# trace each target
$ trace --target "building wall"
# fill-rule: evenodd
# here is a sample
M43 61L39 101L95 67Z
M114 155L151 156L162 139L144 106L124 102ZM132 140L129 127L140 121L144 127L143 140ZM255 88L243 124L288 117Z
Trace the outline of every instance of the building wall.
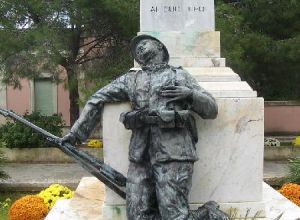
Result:
M0 107L6 109L6 85L4 85L0 83ZM0 124L4 122L5 122L5 118L0 116Z
M57 86L57 109L58 113L61 113L65 122L67 126L70 126L70 108L69 93L67 89L65 89L65 87L63 83L62 83Z
M21 115L23 115L26 111L31 112L34 110L34 100L33 90L34 85L33 81L25 80L27 79L21 79L22 90L16 89L10 86L4 86L0 87L0 106L6 109L11 110ZM53 83L53 88L56 90L55 95L58 97L55 97L56 102L56 113L60 114L61 113L64 120L67 126L70 126L69 99L69 95L68 90L65 89L63 83L57 84ZM0 123L4 121L1 117Z
M300 102L292 102L288 101L286 102L265 102L265 134L269 135L300 135Z
M23 79L19 81L21 82L22 89L15 89L11 86L8 86L7 88L6 101L7 109L15 112L22 115L27 111L31 112L31 100L30 95L31 97L30 86L30 82L27 80Z

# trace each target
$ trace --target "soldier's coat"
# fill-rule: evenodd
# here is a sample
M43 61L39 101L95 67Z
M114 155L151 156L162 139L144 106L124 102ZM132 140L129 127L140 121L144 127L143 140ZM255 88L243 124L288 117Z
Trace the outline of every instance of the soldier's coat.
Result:
M190 74L180 67L175 67L165 64L155 66L141 70L130 71L95 93L87 103L80 117L73 127L71 131L74 134L82 141L86 140L99 118L105 103L119 102L124 101L130 101L133 110L137 110L145 108L158 112L158 114L169 107L166 106L167 98L160 96L161 87L173 85L185 86L193 90L193 99L175 103L175 111L186 110L192 110L205 119L216 117L218 110L214 98L200 86ZM161 128L158 126L145 126L144 128L134 129L133 130L129 148L129 160L137 162L142 160L146 152L148 136L150 135L154 141L151 149L148 149L152 160L161 162L170 161L196 161L197 157L195 147L195 140L193 140L189 130L185 127L181 128Z

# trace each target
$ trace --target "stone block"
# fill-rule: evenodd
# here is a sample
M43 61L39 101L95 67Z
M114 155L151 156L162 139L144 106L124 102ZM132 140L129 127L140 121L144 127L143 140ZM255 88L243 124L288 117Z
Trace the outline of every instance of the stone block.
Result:
M203 120L198 117L197 121L199 137L199 141L197 147L198 154L200 159L195 165L190 201L192 203L203 203L210 200L214 200L225 203L254 202L260 202L262 193L261 182L263 178L263 98L217 98L219 109L219 114L217 120ZM104 156L105 162L126 175L128 164L128 146L131 132L124 129L123 125L118 120L120 113L131 109L128 103L106 105L103 116ZM106 192L105 204L108 205L124 204L125 202L108 189Z
M225 67L226 61L226 59L222 58L210 58L192 57L170 57L170 59L169 64L175 66L182 66L190 68L209 67ZM140 67L138 63L134 62L134 66L135 68L139 68Z
M243 82L239 81L235 82L199 82L200 85L205 89L211 93L214 97L231 98L248 98L250 97L255 98L257 95L256 91L253 91L251 87L246 82L242 81Z
M211 58L193 57L172 57L171 56L169 64L176 66L193 67L225 67L226 63L226 59L224 58Z
M168 50L171 57L187 57L210 58L220 58L220 53L221 49L220 44L220 32L211 31L213 32L139 32L138 35L144 34L153 36L158 39L165 44Z
M188 32L195 31L199 32L208 31L214 31L215 27L215 19L214 0L191 0L187 1L179 0L140 0L140 31L159 31L163 32L172 31L181 31Z
M199 82L238 82L242 81L238 74L235 73L231 68L225 67L199 67L198 68L192 67L184 68Z
M241 79L238 74L235 73L231 68L225 67L185 67L184 69L188 71L198 82L239 82L242 80ZM133 68L131 69L136 71L142 69L137 67L138 68ZM252 90L248 85L247 89L252 91Z
M84 177L81 181L77 188L73 198L69 200L59 200L51 210L45 219L46 220L102 220L102 210L104 195L104 184L94 177L88 177L90 178Z
M199 139L197 146L197 150L199 157L199 161L195 164L193 180L193 185L190 199L191 203L203 203L210 200L214 200L224 203L255 202L261 201L262 190L261 183L263 176L263 98L226 98L228 99L218 98L219 114L217 120L203 120L198 118L197 123Z

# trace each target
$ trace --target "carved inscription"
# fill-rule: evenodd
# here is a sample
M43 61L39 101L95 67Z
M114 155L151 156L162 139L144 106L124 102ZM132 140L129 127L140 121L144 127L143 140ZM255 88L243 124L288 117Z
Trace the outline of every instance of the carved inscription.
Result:
M215 31L215 19L214 0L140 0L140 28L141 32L152 32L150 31L158 32L175 31L186 32L195 31L200 32Z
M199 13L207 11L205 6L188 6L184 8L180 6L172 5L166 5L161 8L157 6L153 6L150 8L150 12L153 13L163 12L166 13L179 13L184 12L195 13Z

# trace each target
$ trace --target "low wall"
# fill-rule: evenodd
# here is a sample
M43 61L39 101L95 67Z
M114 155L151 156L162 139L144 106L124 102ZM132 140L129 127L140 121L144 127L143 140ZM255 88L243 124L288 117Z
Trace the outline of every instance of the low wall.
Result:
M270 102L266 101L265 104L265 123L264 121L265 129L265 134L268 135L300 135L300 102L290 101Z
M265 161L286 161L293 158L300 157L300 147L288 146L282 146L278 147L270 146L265 146L264 151L264 157Z
M4 154L8 161L8 162L15 163L24 163L28 162L35 163L70 163L74 162L71 157L67 156L63 152L56 148L11 148L13 149L5 148L1 148L1 150ZM79 149L87 152L93 156L97 158L102 160L103 158L103 149L101 148L79 148Z

